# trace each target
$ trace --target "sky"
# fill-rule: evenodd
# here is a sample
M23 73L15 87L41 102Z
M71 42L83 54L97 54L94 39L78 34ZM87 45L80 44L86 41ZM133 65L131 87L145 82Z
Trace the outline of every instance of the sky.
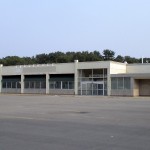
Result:
M143 57L150 57L150 0L0 0L0 58L8 56L17 56L24 57L28 56L31 57L37 54L48 53L59 51L65 52L70 51L83 51L88 50L89 52L96 50L101 52L105 49L109 49L115 51L116 55L129 56L138 58Z

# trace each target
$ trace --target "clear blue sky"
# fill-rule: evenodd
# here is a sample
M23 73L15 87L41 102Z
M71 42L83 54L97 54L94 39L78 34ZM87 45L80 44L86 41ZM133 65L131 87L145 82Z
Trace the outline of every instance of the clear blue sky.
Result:
M0 58L8 56L35 56L36 54L47 53L58 51L78 51L87 50L92 51L97 50L101 52L105 49L109 49L115 51L117 55L121 54L122 56L129 55L133 57L150 57L150 0L0 0Z

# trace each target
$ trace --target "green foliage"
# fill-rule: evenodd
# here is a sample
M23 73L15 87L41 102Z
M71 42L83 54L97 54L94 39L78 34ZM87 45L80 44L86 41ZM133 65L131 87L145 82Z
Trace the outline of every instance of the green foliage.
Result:
M114 59L114 60L118 62L124 62L125 58L123 56L119 55Z
M18 65L21 65L23 63L23 59L17 56L8 56L4 58L1 60L1 61L4 66Z
M103 50L104 60L114 60L115 52L111 50L107 49L104 49L106 50Z
M127 63L140 63L139 59L132 57L128 56L125 56L124 59Z
M0 59L0 64L3 64L4 66L19 65L40 64L55 63L63 63L74 62L74 60L79 60L79 62L94 61L104 61L111 60L119 62L124 62L126 61L128 63L141 63L142 61L141 59L133 58L135 57L126 56L122 57L124 56L118 55L119 56L115 57L115 52L111 50L107 49L106 49L102 51L103 56L99 51L96 50L92 52L87 51L83 51L71 52L69 51L65 53L60 51L54 52L48 54L42 53L43 54L38 54L34 57L24 57L12 56L8 56L4 58ZM150 63L150 58L144 58L144 63Z
M143 63L150 63L150 58L143 58ZM141 59L140 57L139 62L142 63L142 58Z

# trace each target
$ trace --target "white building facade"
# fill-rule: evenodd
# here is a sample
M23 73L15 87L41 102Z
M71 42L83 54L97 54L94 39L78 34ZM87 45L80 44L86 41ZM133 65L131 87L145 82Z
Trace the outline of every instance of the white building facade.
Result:
M63 95L81 95L104 96L150 96L150 64L129 64L121 63L110 61L84 62L79 62L76 59L74 63L47 64L39 65L32 65L10 66L6 66L0 65L0 93L6 93L31 94L35 93L40 94Z

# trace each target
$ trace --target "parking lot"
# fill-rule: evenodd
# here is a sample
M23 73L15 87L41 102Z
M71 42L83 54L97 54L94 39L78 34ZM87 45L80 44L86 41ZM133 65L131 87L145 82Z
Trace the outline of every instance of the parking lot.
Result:
M137 97L133 98L129 97L110 97L68 96L30 95L0 95L0 150L150 150L150 97Z

